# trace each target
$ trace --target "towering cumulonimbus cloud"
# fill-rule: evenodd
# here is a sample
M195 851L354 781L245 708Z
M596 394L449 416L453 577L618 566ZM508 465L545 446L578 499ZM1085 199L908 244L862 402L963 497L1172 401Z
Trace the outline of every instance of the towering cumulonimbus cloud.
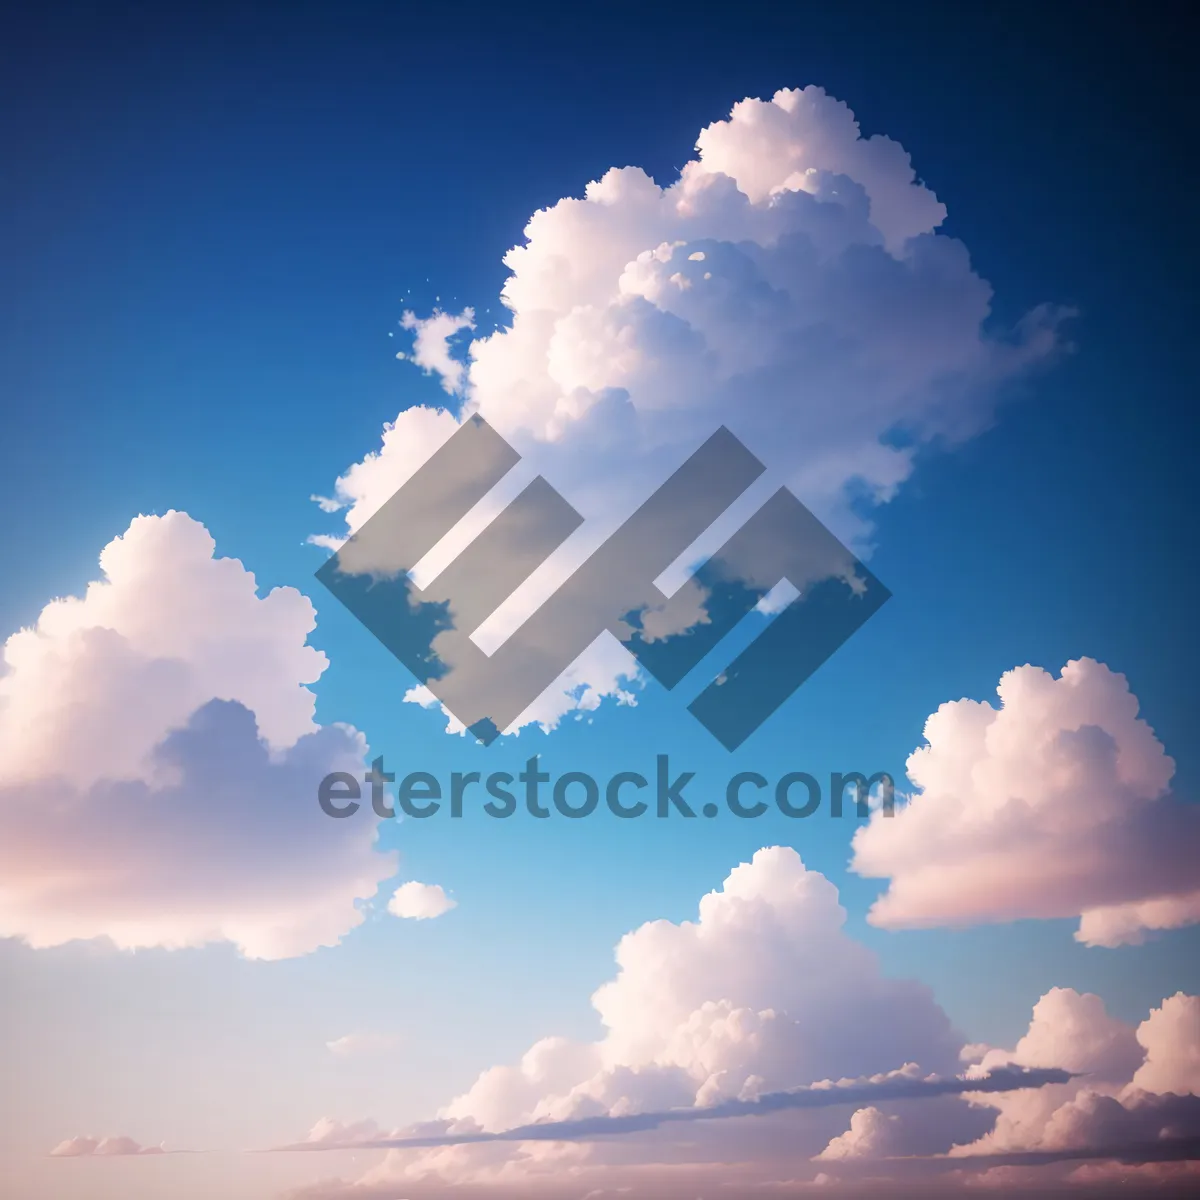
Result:
M870 921L887 928L968 924L1030 918L1080 917L1077 939L1089 945L1112 946L1141 941L1147 931L1172 929L1200 921L1200 808L1169 793L1174 765L1144 718L1125 678L1092 659L1069 662L1058 677L1030 664L1005 673L998 687L1000 706L964 699L944 704L925 722L925 744L909 757L907 768L916 792L892 817L876 815L854 834L852 869L865 876L887 878L888 888L871 909Z
M476 310L402 317L416 344L408 357L462 398L454 415L440 407L409 407L385 428L381 446L341 475L323 509L344 508L348 534L363 524L469 413L479 413L525 455L523 478L539 470L586 519L584 527L496 615L496 636L527 611L720 424L728 426L769 468L757 498L785 483L842 537L862 543L869 533L861 502L885 502L909 475L920 446L968 437L988 423L1001 385L1060 348L1063 310L1039 307L1011 331L990 328L991 286L973 270L965 246L937 231L947 212L897 143L884 136L863 137L850 109L815 86L742 101L697 136L697 156L665 187L634 166L616 169L529 218L524 243L509 250L502 302L512 317L506 326L478 332L463 358L452 341L477 324ZM552 726L567 712L611 695L630 703L631 659L607 639L582 669L555 685L517 722ZM447 537L446 546L462 546L483 516ZM313 538L336 547L341 534Z
M251 957L282 958L332 944L363 919L361 906L395 870L395 855L377 851L373 821L330 821L315 802L318 782L331 771L362 775L366 745L361 734L349 727L315 725L312 684L327 666L325 656L306 642L316 619L310 600L289 587L259 597L254 576L237 560L214 557L215 544L203 525L180 512L138 517L100 555L102 575L83 595L48 603L35 624L5 642L0 688L0 933L42 948L81 938L107 937L121 947L180 947L227 940Z

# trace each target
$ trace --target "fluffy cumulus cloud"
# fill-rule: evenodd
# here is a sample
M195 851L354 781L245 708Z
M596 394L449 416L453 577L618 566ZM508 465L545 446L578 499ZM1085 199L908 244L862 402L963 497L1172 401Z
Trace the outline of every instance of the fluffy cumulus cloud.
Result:
M845 1194L917 1194L968 1185L1003 1188L1111 1178L1119 1154L1146 1186L1180 1180L1177 1149L1200 1134L1200 999L1179 993L1134 1026L1110 1016L1099 996L1054 987L1035 1004L1028 1029L1011 1050L964 1043L923 987L883 977L871 953L846 934L835 888L786 848L763 849L702 899L695 921L650 921L618 944L616 976L592 996L605 1033L590 1044L552 1036L535 1043L515 1064L491 1067L429 1122L389 1133L371 1121L322 1120L291 1150L387 1150L386 1158L354 1183L330 1183L303 1194L315 1197L434 1196L448 1185L478 1197L593 1195L693 1196L731 1188L756 1197L838 1184Z
M1011 330L994 330L989 319L991 293L961 243L937 231L946 209L918 178L904 148L883 135L863 137L850 109L815 86L742 101L698 136L696 156L667 187L634 167L617 168L530 218L523 243L504 256L510 274L501 293L511 322L470 342L465 360L454 356L450 339L473 324L473 312L404 318L417 340L411 358L461 397L456 410L410 407L385 428L382 445L339 477L326 509L345 508L346 529L314 538L328 547L359 528L469 413L479 413L523 453L526 476L539 470L587 520L510 604L509 623L532 606L716 427L728 425L769 467L762 490L786 483L841 535L861 541L870 532L861 505L887 500L908 476L921 445L966 437L988 422L999 387L1061 346L1061 311L1040 307ZM605 662L596 678L551 690L568 697L518 720L551 724L572 707L570 698L628 694L629 659L622 675ZM461 529L447 543L466 542Z
M1131 1087L1159 1093L1200 1094L1200 997L1186 995L1181 992L1165 1000L1138 1028L1137 1038L1145 1053L1145 1060L1133 1077Z
M552 1038L534 1045L519 1064L486 1071L469 1091L448 1105L446 1117L475 1120L485 1130L502 1129L529 1121L635 1110L654 1104L707 1104L844 1076L867 1075L918 1060L933 1071L953 1063L957 1048L947 1020L923 986L883 977L872 954L845 934L837 890L824 876L807 869L793 849L776 847L762 850L730 873L720 889L703 896L695 922L652 921L624 937L616 949L617 976L594 993L593 1003L607 1032L601 1041L587 1045Z
M854 1111L847 1130L831 1140L817 1158L823 1160L888 1157L899 1149L898 1134L899 1116L886 1114L877 1107L872 1106Z
M404 1131L408 1138L500 1133L525 1124L616 1117L700 1106L717 1114L719 1106L809 1084L831 1087L851 1077L870 1089L918 1085L926 1073L957 1071L960 1041L924 986L883 976L872 953L846 935L836 888L821 875L806 868L794 850L775 846L732 870L720 889L703 896L694 922L651 921L624 937L616 948L617 974L592 997L604 1027L604 1037L591 1043L550 1036L532 1045L517 1063L489 1068L430 1123ZM566 1173L585 1181L592 1173L666 1163L677 1167L760 1158L769 1171L790 1158L804 1164L843 1129L846 1100L842 1106L704 1122L703 1127L668 1124L604 1142L542 1141L496 1142L396 1151L363 1183L384 1187L430 1179L500 1183L517 1178L532 1182ZM983 1132L987 1122L961 1098L921 1099L944 1131L934 1150ZM345 1135L337 1122L324 1122L309 1140L359 1143L380 1137Z
M910 756L907 767L916 794L889 819L874 818L854 835L853 869L866 876L888 878L888 889L872 908L871 921L885 927L955 925L1029 918L1080 917L1077 939L1090 945L1112 946L1140 941L1148 930L1171 929L1200 921L1200 809L1168 791L1175 766L1144 719L1124 677L1091 659L1069 662L1058 676L1029 665L1005 673L998 687L1000 706L964 699L942 705L925 723L925 744Z
M314 802L316 784L331 771L362 773L366 747L360 734L346 726L316 726L311 685L326 667L325 656L306 643L316 617L309 599L289 587L260 596L253 575L236 560L216 557L213 539L202 525L181 512L139 517L102 551L100 576L82 596L54 600L32 625L7 639L0 676L0 936L16 936L39 948L81 938L108 937L121 947L176 947L228 940L253 957L278 958L332 944L362 920L361 905L395 869L393 855L378 853L371 821L331 822Z
M1066 1084L975 1097L976 1104L997 1110L996 1125L980 1139L954 1147L952 1156L963 1158L1028 1154L1053 1162L1092 1152L1102 1160L1106 1151L1167 1158L1171 1141L1200 1138L1200 998L1178 994L1166 1000L1135 1028L1110 1016L1098 996L1056 987L1035 1004L1029 1029L1012 1050L987 1050L973 1070L980 1073L1011 1064L1027 1067L1058 1065L1078 1075ZM1079 1178L1104 1174L1093 1169Z
M421 920L432 919L444 914L457 906L457 902L447 895L442 886L422 883L415 881L408 881L397 888L388 903L387 911L398 918Z

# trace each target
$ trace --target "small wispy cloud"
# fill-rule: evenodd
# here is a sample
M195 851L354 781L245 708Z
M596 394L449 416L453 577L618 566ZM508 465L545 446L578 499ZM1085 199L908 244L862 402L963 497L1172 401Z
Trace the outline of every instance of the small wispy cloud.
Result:
M368 1032L353 1032L325 1043L331 1054L341 1058L347 1058L362 1055L383 1053L394 1049L399 1045L401 1040L397 1035Z
M114 1136L99 1138L88 1136L77 1136L60 1142L49 1152L49 1156L63 1158L100 1157L133 1157L160 1156L165 1154L194 1153L191 1151L167 1150L163 1144L155 1146L144 1146L128 1136Z
M414 345L411 353L398 353L397 358L410 360L429 374L439 377L443 390L452 395L463 391L466 379L466 366L454 353L451 340L457 333L475 330L475 310L468 306L458 315L435 308L431 317L421 318L411 311L404 311L401 321L403 329L414 332Z

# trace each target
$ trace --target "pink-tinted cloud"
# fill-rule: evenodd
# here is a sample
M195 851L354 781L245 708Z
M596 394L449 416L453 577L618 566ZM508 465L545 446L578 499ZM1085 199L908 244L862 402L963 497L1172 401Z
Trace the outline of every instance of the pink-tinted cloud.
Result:
M799 1179L817 1174L809 1163L844 1126L846 1107L890 1098L896 1104L914 1087L931 1108L922 1149L931 1153L984 1132L988 1118L959 1098L942 1094L923 1077L937 1071L954 1080L961 1042L925 987L884 977L873 954L846 935L836 888L789 849L774 846L731 871L720 888L702 897L695 921L651 921L623 938L617 948L617 975L592 997L606 1033L594 1043L549 1036L534 1044L516 1064L491 1067L428 1124L403 1131L404 1136L466 1143L397 1150L366 1181L405 1187L426 1178L456 1183L535 1181L566 1173L595 1173L596 1186L604 1185L605 1171L654 1165L757 1161L764 1171L799 1167ZM478 1141L532 1122L576 1122L573 1132L629 1119L639 1128L619 1138L588 1142ZM824 1082L815 1097L822 1107L770 1111L773 1093ZM711 1117L740 1110L744 1115L706 1121L701 1141L685 1121L648 1119L647 1115L698 1107ZM858 1077L866 1089L860 1095L844 1087ZM836 1108L825 1102L841 1081Z
M732 1190L748 1196L833 1187L847 1194L904 1194L916 1179L932 1193L982 1187L1061 1185L1081 1163L1123 1156L1138 1164L1200 1155L1200 1102L1194 1070L1199 1044L1196 997L1172 996L1136 1027L1111 1016L1098 996L1053 988L1035 1004L1028 1029L1012 1049L962 1044L923 988L882 978L872 956L846 935L836 891L826 878L806 869L794 851L778 847L760 851L701 900L697 921L647 923L620 941L617 976L593 995L606 1035L592 1044L551 1037L534 1044L516 1065L492 1067L430 1122L385 1134L371 1122L352 1127L323 1121L297 1149L388 1149L387 1158L352 1185L329 1185L329 1196L383 1196L392 1188L415 1200L451 1184L460 1193L499 1198L571 1194L668 1196Z
M1137 1040L1145 1051L1145 1060L1131 1080L1131 1087L1159 1093L1200 1094L1200 998L1178 992L1153 1010L1137 1029Z
M907 766L916 794L889 819L878 816L854 835L852 869L863 875L888 879L888 888L871 909L871 922L889 928L967 924L1029 918L1080 917L1079 941L1108 946L1141 940L1146 930L1174 928L1200 921L1200 807L1179 801L1167 791L1175 766L1143 718L1124 677L1087 658L1068 663L1058 678L1035 666L1019 667L1005 674L999 684L1000 707L964 699L944 704L925 723L926 744L912 753Z
M457 907L457 902L448 895L440 885L423 883L415 881L407 881L395 890L387 906L387 912L402 919L423 920L434 919Z
M1200 1139L1200 1073L1194 1069L1200 1053L1200 1031L1195 1024L1200 998L1176 994L1135 1028L1111 1017L1098 997L1057 987L1036 1003L1028 1030L1012 1050L989 1049L973 1072L985 1072L1011 1063L1031 1068L1053 1062L1077 1074L1069 1082L1040 1089L973 1097L975 1103L998 1110L995 1127L976 1141L954 1147L953 1156L1018 1155L1026 1151L1041 1152L1048 1158L1080 1151L1111 1151L1162 1144L1168 1158L1172 1142L1182 1138Z
M311 684L327 663L306 641L316 619L310 601L290 588L259 597L253 575L235 560L214 557L214 542L201 524L178 512L160 517L140 517L101 554L102 577L83 596L49 603L34 626L12 636L5 645L0 696L0 933L45 948L75 939L107 937L121 947L180 947L227 940L252 957L279 958L330 945L363 920L361 906L395 870L395 856L376 851L373 821L331 821L316 804L317 783L332 770L363 774L365 739L350 727L314 725Z
M91 1157L110 1157L155 1156L169 1153L163 1145L153 1146L143 1146L128 1136L116 1136L99 1138L84 1136L78 1136L59 1143L49 1152L52 1157L70 1158Z
M1000 336L990 329L991 287L973 271L966 247L939 231L947 209L918 177L905 149L885 136L864 136L850 109L815 86L742 101L698 134L696 157L664 188L637 167L618 167L530 217L522 244L508 250L502 300L512 317L504 328L480 329L465 358L455 357L448 339L476 321L475 312L403 318L417 339L411 358L451 390L466 392L461 416L479 412L525 455L524 470L541 472L587 520L583 529L501 608L492 633L523 615L703 440L724 424L769 463L772 487L785 482L844 538L865 536L861 499L886 502L909 475L920 443L961 441L989 423L998 386L1060 349L1063 312L1041 306ZM385 428L380 446L344 472L321 507L346 509L345 530L314 539L328 547L360 527L456 427L457 418L442 410L410 407ZM550 725L606 696L629 704L633 662L608 638L584 668L554 685L517 722ZM463 546L465 527L445 540ZM904 429L904 445L888 434Z

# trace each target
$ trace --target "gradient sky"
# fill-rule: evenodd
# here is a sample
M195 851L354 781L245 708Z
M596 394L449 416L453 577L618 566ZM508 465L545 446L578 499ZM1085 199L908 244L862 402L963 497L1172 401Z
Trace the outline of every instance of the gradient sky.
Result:
M961 697L992 701L1002 673L1027 662L1055 672L1082 655L1122 672L1175 766L1174 793L1194 798L1199 782L1189 457L1196 428L1191 192L1184 181L1196 114L1174 5L1151 23L1140 6L837 6L739 4L728 12L417 7L403 4L62 5L10 12L0 43L0 204L5 286L0 291L1 631L30 626L52 597L82 594L102 548L138 514L186 510L267 589L290 584L314 599L320 621L310 640L331 662L316 688L318 721L352 723L395 771L507 768L538 752L552 771L641 769L659 753L713 781L739 770L903 772L930 712ZM381 427L407 407L448 401L437 381L395 356L411 346L401 312L474 306L481 335L501 320L502 258L532 215L619 165L636 164L665 186L692 155L696 133L741 99L814 83L847 103L865 131L900 141L994 292L993 321L1006 328L1041 302L1073 306L1068 353L1005 386L994 424L956 448L925 448L894 499L871 510L871 565L894 599L732 757L668 694L649 684L630 708L607 701L586 719L485 751L444 733L438 712L401 703L413 680L312 578L327 553L305 539L339 529L310 499L379 445ZM613 974L613 946L644 921L692 918L698 899L762 846L790 845L839 888L850 934L878 954L885 975L923 981L966 1041L1013 1046L1039 997L1054 986L1101 994L1112 1016L1135 1025L1174 991L1200 992L1200 928L1174 930L1116 950L1080 945L1072 918L917 930L880 930L865 915L886 884L847 871L855 819L675 821L494 821L477 814L386 827L381 843L400 852L400 876L442 885L458 907L434 921L395 920L380 905L336 946L274 962L246 959L231 944L124 952L94 939L33 950L18 936L0 940L0 1150L23 1197L270 1195L285 1185L355 1170L348 1161L241 1158L232 1151L297 1141L321 1116L376 1119L386 1130L429 1118L491 1064L511 1062L547 1033L588 1040L601 1032L589 995ZM201 1159L110 1163L44 1161L56 1142L87 1133L215 1152ZM365 1053L337 1055L327 1042L370 1034Z

